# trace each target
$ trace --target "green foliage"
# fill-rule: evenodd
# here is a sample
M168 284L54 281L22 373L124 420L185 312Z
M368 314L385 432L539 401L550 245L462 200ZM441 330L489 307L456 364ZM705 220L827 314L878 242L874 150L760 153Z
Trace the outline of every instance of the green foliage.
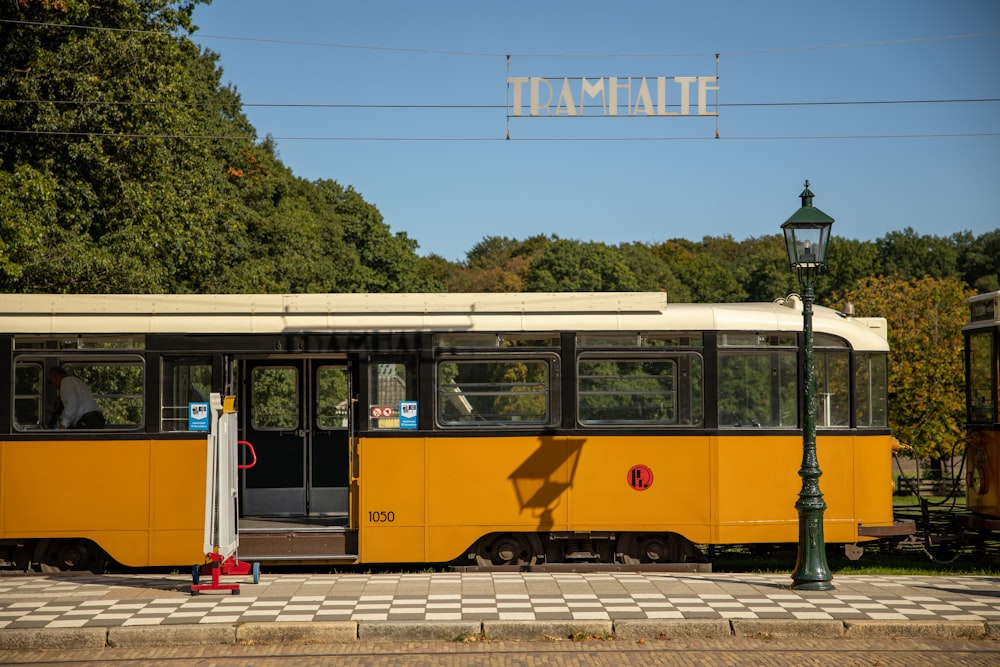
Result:
M620 255L604 244L591 242L587 243L561 239L557 239L548 246L543 254L532 263L528 276L527 291L546 292L569 292L634 291L638 289L639 282L632 270Z
M878 252L877 265L884 275L893 275L905 278L920 278L927 276L940 279L962 277L958 267L959 248L954 238L950 239L927 235L918 235L912 228L908 227L902 231L891 232L876 242Z
M730 265L724 254L713 252L704 252L694 242L678 239L664 243L655 249L656 254L662 259L671 275L675 276L683 286L683 290L679 290L684 298L672 297L672 301L715 302L731 302L744 300L747 294L741 286L733 272L729 270ZM703 245L708 245L719 240L706 238Z
M523 241L518 241L504 237L487 236L470 250L465 264L455 266L445 281L448 292L518 292L527 291L528 273L535 258L541 255L553 240L543 236L536 236Z
M959 244L959 266L962 272L962 276L966 283L981 293L1000 290L1000 229L985 233L976 239L969 233L957 234L953 237Z
M194 2L111 0L100 2L41 0L0 5L0 15L29 23L0 24L0 106L0 125L5 131L0 147L0 290L8 292L242 292L412 291L429 288L417 275L416 243L402 233L392 233L375 207L350 188L328 181L312 183L296 178L279 162L272 139L259 140L242 112L239 95L222 84L214 53L201 51L188 37Z
M929 277L907 280L879 277L866 279L837 298L839 302L852 301L857 316L877 316L887 318L890 344L889 422L895 436L902 442L912 446L916 455L922 458L940 459L951 454L953 446L962 440L965 416L963 344L961 330L967 319L966 300L972 293L956 278L941 279Z

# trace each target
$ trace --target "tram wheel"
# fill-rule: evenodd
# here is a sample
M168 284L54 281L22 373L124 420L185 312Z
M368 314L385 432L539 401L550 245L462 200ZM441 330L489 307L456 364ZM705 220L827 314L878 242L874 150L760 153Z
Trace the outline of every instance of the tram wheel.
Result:
M616 552L623 564L662 563L681 563L686 562L688 553L685 544L685 540L675 533L626 533L619 537L616 548Z
M532 547L532 541L525 536L514 533L503 533L484 537L477 543L475 552L477 564L481 566L498 565L508 565L523 566L532 564L537 561L536 552Z
M36 547L34 560L38 565L42 572L85 571L91 571L95 573L103 573L107 567L110 560L106 553L90 540L80 539L46 539L40 541Z

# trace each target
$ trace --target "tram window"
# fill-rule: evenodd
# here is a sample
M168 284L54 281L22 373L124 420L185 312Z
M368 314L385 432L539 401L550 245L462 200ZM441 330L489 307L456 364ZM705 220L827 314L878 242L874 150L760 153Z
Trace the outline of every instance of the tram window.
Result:
M781 351L774 350L760 351L743 350L739 351L719 351L718 403L720 426L731 427L793 428L797 426L798 415L797 368L797 354L795 350Z
M552 335L513 333L490 334L478 333L438 334L434 336L434 348L441 349L497 348L556 347L560 344L558 335Z
M43 409L43 366L39 363L24 363L17 365L15 372L14 401L14 424L16 429L41 429Z
M189 402L208 402L212 384L212 366L210 357L166 357L162 359L161 376L161 431L188 431Z
M340 429L348 427L348 419L350 404L350 400L347 369L342 366L320 366L317 372L318 390L316 399L317 403L317 424L320 429Z
M628 334L618 333L586 334L578 334L576 338L578 347L617 347L684 347L691 346L702 347L702 337L701 332L667 333L656 332L654 333L632 333Z
M401 361L382 361L370 364L371 371L370 386L370 402L371 412L369 424L371 429L400 429L399 411L400 407L400 402L408 399L408 374L407 364Z
M683 355L677 358L645 358L627 359L590 355L581 357L578 363L578 419L583 425L628 424L669 425L698 423L701 419L701 358L695 355ZM698 383L697 389L691 386L693 381Z
M27 430L47 427L47 422L55 424L53 416L57 401L55 388L43 380L48 369L60 366L86 383L105 418L105 429L137 429L143 425L144 383L144 369L141 359L118 357L89 356L76 358L58 357L19 357L15 362L15 424L18 429Z
M472 359L442 360L437 366L438 418L439 424L453 426L528 425L549 423L550 418L550 394L551 382L550 359Z
M855 395L856 425L860 428L869 427L887 427L887 355L883 353L857 353L856 358Z
M818 427L836 428L841 427L845 428L850 426L850 393L849 352L821 351L817 350L815 355L816 423Z
M74 335L54 338L50 336L26 335L19 335L15 337L14 346L16 350L98 350L102 351L117 350L141 350L145 348L145 337L140 335L89 335Z
M71 373L78 376L87 383L104 415L107 428L133 429L142 426L144 374L142 364L133 362L100 362L87 360L86 362L63 364Z
M299 394L298 369L294 367L263 366L254 368L251 375L251 419L255 430L287 430L299 427Z
M993 359L993 340L994 332L991 330L972 332L968 338L969 360L969 421L975 423L995 423L996 407L994 403L994 389L997 385L996 370L996 364Z
M768 347L778 347L797 348L797 340L795 334L762 332L763 333L745 332L719 333L719 347L753 347L757 348Z

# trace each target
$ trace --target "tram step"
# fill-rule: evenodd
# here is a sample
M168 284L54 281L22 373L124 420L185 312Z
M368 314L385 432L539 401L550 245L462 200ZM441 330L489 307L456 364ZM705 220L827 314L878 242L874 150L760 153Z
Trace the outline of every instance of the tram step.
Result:
M358 551L357 531L331 530L294 530L239 532L239 555L242 560L252 561L285 560L356 560Z

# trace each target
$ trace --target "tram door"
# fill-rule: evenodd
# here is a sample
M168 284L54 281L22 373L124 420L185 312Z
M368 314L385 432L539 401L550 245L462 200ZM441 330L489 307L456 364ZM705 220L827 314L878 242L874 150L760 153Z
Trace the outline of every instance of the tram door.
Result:
M242 437L253 445L257 456L257 465L242 471L241 484L242 515L247 516L301 516L346 515L348 511L349 458L350 378L346 360L297 358L285 360L246 360L242 369L242 398L244 426ZM246 458L248 452L241 447L241 457Z

